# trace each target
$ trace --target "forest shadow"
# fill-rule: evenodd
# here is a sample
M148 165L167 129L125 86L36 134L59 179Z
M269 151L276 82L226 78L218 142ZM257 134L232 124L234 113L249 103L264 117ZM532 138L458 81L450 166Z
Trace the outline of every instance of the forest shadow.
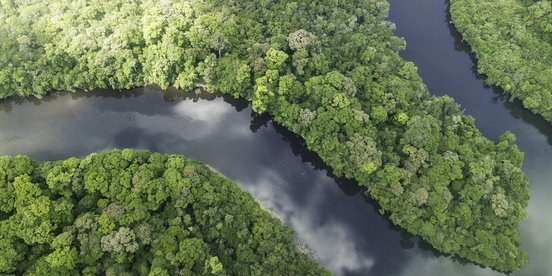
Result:
M475 54L469 44L463 40L462 34L456 29L452 21L450 10L450 0L444 0L446 8L446 17L445 22L449 28L450 34L454 39L454 49L459 52L462 52L468 56L473 65L471 69L474 77L481 82L481 85L483 89L492 93L492 99L493 103L501 103L513 118L520 120L524 123L534 127L543 135L547 137L547 141L549 145L552 145L552 123L548 122L541 116L525 108L520 100L514 98L499 87L494 85L491 85L486 82L487 78L484 74L480 74L477 69L478 61Z
M443 253L437 250L431 245L419 237L411 234L402 228L392 223L388 213L382 214L379 211L381 206L368 195L367 189L363 187L355 180L334 175L332 168L325 164L320 156L308 148L305 140L300 136L275 122L268 116L265 115L258 119L264 121L265 126L270 122L272 126L285 142L289 143L294 154L299 157L303 163L308 163L316 170L325 172L327 176L333 180L345 195L349 197L358 195L362 196L363 200L371 210L372 214L382 217L387 223L386 228L389 231L398 233L401 237L398 241L401 250L394 250L390 247L386 248L386 252L371 252L381 260L396 259L399 255L403 261L398 265L396 264L390 265L384 262L375 262L374 267L370 270L376 275L395 275L404 270L403 268L407 265L409 256L405 255L405 250L415 249L415 245L426 254L436 257L447 257L461 264L475 264L468 260L454 255ZM368 237L370 244L376 244L382 237L378 236ZM256 120L253 114L252 124ZM362 236L362 232L357 234Z
M366 189L362 187L354 180L336 176L331 168L325 164L319 156L308 148L304 139L273 121L272 117L265 115L255 115L251 110L247 101L216 93L208 93L199 90L188 92L171 89L164 91L156 86L124 91L117 91L97 90L89 92L64 92L47 96L43 101L35 100L29 102L36 104L55 101L66 95L71 95L71 99L76 100L83 98L94 99L107 99L107 101L93 101L92 106L96 109L103 111L108 110L122 110L143 113L135 109L148 109L147 115L159 115L166 116L170 105L181 100L197 102L204 100L211 101L221 97L225 103L230 105L238 112L249 112L249 130L264 137L265 132L260 133L262 128L274 129L275 134L267 134L271 136L275 135L289 145L294 156L299 157L302 163L309 164L314 171L320 171L332 180L346 197L342 203L338 197L331 197L335 201L328 202L323 210L318 210L318 216L326 216L324 212L334 212L333 217L337 217L339 223L354 236L363 239L362 243L358 243L356 250L375 260L369 270L372 275L395 275L402 272L414 254L408 252L413 249L419 248L424 255L441 256L450 256L438 252L425 242L419 238L394 225L390 220L388 214L381 215L379 204L366 195ZM182 137L170 132L151 133L139 127L129 125L117 132L110 142L106 141L102 147L129 148L136 148L168 153L180 149L189 142ZM351 197L361 197L365 207L343 216L332 209L343 204L345 200L355 200ZM294 201L299 209L309 203L298 196L308 197L308 193L295 193L301 189L293 188L290 196L295 197ZM45 149L41 154L62 158L61 154ZM140 98L140 101L129 103L117 100L126 98ZM290 165L279 163L275 169L280 170ZM346 275L357 275L359 271L348 271ZM11 99L21 105L25 100L22 101ZM78 152L83 156L90 152ZM366 233L363 229L370 229L371 233ZM455 259L461 263L467 263L460 259ZM316 183L316 178L310 179Z

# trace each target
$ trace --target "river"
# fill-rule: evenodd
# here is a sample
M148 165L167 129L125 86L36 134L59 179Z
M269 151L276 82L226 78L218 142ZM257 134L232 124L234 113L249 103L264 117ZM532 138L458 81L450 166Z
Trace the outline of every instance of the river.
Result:
M419 68L419 73L433 95L450 95L465 108L465 112L476 118L476 124L484 135L496 141L501 134L508 130L517 135L518 139L517 144L525 154L524 171L529 176L531 197L528 208L528 219L521 224L523 248L529 252L530 264L526 269L514 275L524 275L539 276L552 275L552 220L550 220L549 208L552 197L552 125L524 108L519 101L509 102L499 88L486 86L484 82L484 77L477 74L475 68L476 61L466 43L462 41L461 36L450 23L450 15L448 11L449 0L391 0L390 16L388 20L394 22L397 27L396 34L407 41L407 49L400 54L407 60L413 61ZM419 271L418 275L496 275L489 271L480 269L474 266L460 266L456 264L439 260L419 260L412 264L414 271Z
M318 260L338 275L501 275L491 270L453 260L434 251L425 243L390 224L387 218L377 213L378 205L364 196L353 182L334 177L316 155L306 150L302 139L273 123L267 116L254 116L247 102L232 99L227 96L186 93L173 90L162 91L154 86L127 91L101 91L54 94L41 100L16 99L0 102L0 155L27 154L39 160L56 160L116 148L139 148L168 153L181 153L204 162L236 182L292 227ZM482 77L474 73L474 60L468 53L468 49L448 22L447 3L441 0L391 0L390 21L396 22L398 35L406 38L409 47L402 54L404 58L415 62L430 91L435 94L452 96L466 108L465 112L474 116L478 126L487 137L495 140L507 129L518 135L518 145L526 154L524 169L531 181L531 196L528 220L522 223L523 247L530 253L530 265L518 275L547 275L552 269L552 240L547 237L552 231L552 222L548 218L548 199L552 197L552 186L546 181L552 178L551 162L552 156L552 126L525 110L517 103L506 102L497 89L484 86Z

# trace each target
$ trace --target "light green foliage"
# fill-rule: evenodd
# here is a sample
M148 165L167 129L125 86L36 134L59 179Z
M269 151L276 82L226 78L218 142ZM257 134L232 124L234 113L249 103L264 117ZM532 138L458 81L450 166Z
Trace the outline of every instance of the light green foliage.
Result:
M136 241L136 237L134 233L130 228L123 227L116 231L112 232L106 236L101 237L101 246L103 251L115 253L121 253L125 252L132 253L136 252L138 249L138 245Z
M77 261L77 252L76 248L73 248L67 245L66 247L55 249L55 251L46 256L45 259L49 266L54 269L59 268L63 268L69 271L73 270Z
M408 122L409 118L407 114L403 112L402 112L396 115L396 121L400 124L404 125Z
M509 205L509 204L506 198L502 189L503 188L498 188L498 189L497 193L491 196L492 207L496 215L500 217L506 217L508 213Z
M355 133L351 139L346 142L347 148L349 149L350 155L353 161L357 167L362 168L369 174L373 172L381 166L382 162L382 153L378 150L376 142L372 138Z
M325 275L330 274L296 247L292 231L260 207L250 195L240 190L238 186L199 163L177 155L163 155L127 149L91 155L82 160L73 158L64 161L37 163L23 157L0 157L1 162L8 165L2 173L11 176L5 181L16 188L16 210L0 213L0 274L62 275L239 275L246 273L253 275ZM63 187L47 185L48 177L61 171L71 171L75 167L83 174L75 174L73 180ZM105 190L74 190L85 181L105 183L101 180L85 176L100 171L109 180ZM126 172L146 178L141 183L137 178L134 185L121 185ZM160 199L152 190L157 191L164 186L168 195ZM69 212L55 211L58 205L64 206L69 202ZM15 164L26 164L23 170ZM266 232L259 236L259 228ZM90 183L94 188L99 183Z
M277 50L270 48L267 52L265 60L267 65L268 69L277 70L281 69L285 64L286 60L288 59L288 55L285 52Z
M206 261L206 269L208 272L209 270L211 274L215 275L224 273L223 266L218 259L219 258L215 256L210 258L208 259L210 260Z
M385 22L390 6L385 0L347 1L230 1L216 0L68 1L52 0L29 3L17 0L0 3L0 38L0 67L0 98L15 95L40 97L47 91L102 88L123 88L153 83L165 87L173 85L188 89L198 85L209 91L218 91L250 100L255 111L270 114L276 121L304 138L309 149L315 152L332 168L335 175L354 178L381 207L381 212L388 213L391 221L427 241L437 249L501 271L518 270L527 264L527 255L520 250L519 222L524 219L528 196L527 178L520 170L523 160L512 134L506 134L497 144L484 138L475 126L473 118L463 114L460 107L449 97L431 97L417 74L416 65L403 60L398 53L406 43L393 35L393 25ZM173 201L172 225L198 223L208 218L218 221L219 211L213 209L202 215L181 211L200 206L196 201L207 200L198 185L206 188L201 169L174 161L170 168L135 166L112 173L107 173L136 161L155 163L153 157L127 152L102 157L102 170L87 170L99 157L92 154L78 165L47 169L46 183L55 194L64 191L65 202L75 193L85 194L79 202L69 202L84 212L75 219L77 239L81 245L78 261L86 264L91 272L97 272L102 259L102 237L125 227L133 231L137 245L152 244L152 275L173 274L171 264L177 263L178 246L186 238L199 238L196 228L171 229L161 234L155 223L150 228L143 226L152 212L163 212L163 202ZM41 217L41 210L57 208L48 196L35 193L24 173L32 177L26 160L0 159L0 166L11 172L16 166L19 173L0 174L0 205L2 212L26 212L29 218ZM520 81L514 85L537 91L539 81L549 81L550 69L534 66L540 74L530 74L517 62L519 50L513 46L501 48L501 55L485 54L489 59L498 56L510 73ZM212 253L190 269L205 269L205 261L216 255L227 273L250 270L252 274L264 274L260 267L251 268L257 257L249 248L237 248L234 254L240 263L228 266L228 257ZM25 241L36 239L46 244L54 237L53 229L68 221L58 214L55 220L36 219L22 223L28 228L20 234ZM470 14L501 14L490 8L477 8L480 3L496 8L514 0L480 1L456 0L452 3L469 2ZM524 100L534 106L551 106L552 95L535 92ZM205 232L203 238L225 234L228 239L235 240L223 222ZM481 19L475 26L489 27L489 39L500 38L485 17L472 16ZM547 16L549 7L541 0L531 11L537 16ZM108 208L115 201L125 210L118 220ZM268 224L251 228L260 237L270 232ZM523 37L532 35L514 28L506 31ZM159 238L149 241L144 236L148 233L159 233ZM521 16L508 14L496 18L506 21ZM265 267L279 267L272 259ZM542 19L534 23L548 28ZM271 243L258 245L269 250ZM14 175L20 176L14 189ZM130 252L116 258L130 258ZM111 271L121 271L115 264ZM31 200L32 206L21 206ZM10 255L4 259L20 258ZM99 208L102 212L88 212Z
M387 113L386 109L382 106L377 106L373 108L370 114L371 118L377 123L379 123L383 122L387 120Z
M487 82L502 87L506 93L510 94L512 99L520 99L524 106L534 112L541 115L548 121L552 121L552 54L552 3L548 0L452 0L451 5L451 13L454 24L462 34L464 39L469 43L478 60L478 71L488 77Z

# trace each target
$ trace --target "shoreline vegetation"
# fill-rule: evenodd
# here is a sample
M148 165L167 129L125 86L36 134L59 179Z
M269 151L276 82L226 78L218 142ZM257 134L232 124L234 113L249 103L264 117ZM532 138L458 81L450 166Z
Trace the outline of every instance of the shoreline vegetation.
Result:
M470 115L465 115L451 97L431 97L413 63L404 61L399 55L406 43L394 35L394 24L387 22L389 3L383 0L353 1L233 1L211 0L173 1L63 1L53 0L24 5L13 0L0 3L0 36L8 38L0 41L0 98L16 95L40 97L49 91L104 88L125 89L150 84L187 90L201 82L211 92L217 91L251 101L254 112L270 114L276 122L303 137L309 149L315 152L332 168L335 175L355 179L381 207L380 212L388 214L393 223L422 238L438 250L502 272L517 271L528 264L527 254L519 249L521 241L518 225L526 216L526 208L529 197L527 177L522 173L523 153L516 147L514 134L507 132L496 143L482 136Z
M90 155L82 159L73 158L52 162L37 162L25 156L0 157L0 273L40 275L99 275L237 275L246 271L253 275L331 275L328 271L315 262L296 239L293 230L261 207L251 195L226 178L199 162L177 155L169 155L126 149Z
M491 1L487 0L451 0L450 9L453 24L457 28L476 56L478 73L485 75L487 83L501 87L511 100L516 99L520 100L524 107L541 116L549 122L552 122L552 3L548 1L508 0Z

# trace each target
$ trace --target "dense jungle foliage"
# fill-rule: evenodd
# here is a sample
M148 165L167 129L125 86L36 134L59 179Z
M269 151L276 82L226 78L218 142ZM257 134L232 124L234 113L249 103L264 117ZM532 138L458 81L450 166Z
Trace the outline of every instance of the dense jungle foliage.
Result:
M258 113L268 112L279 123L304 137L309 148L318 153L337 175L356 179L381 206L381 212L389 214L391 221L426 240L437 249L501 271L518 270L527 264L527 254L518 249L521 242L518 225L524 217L528 199L528 180L521 170L523 155L516 147L514 134L506 133L495 143L483 137L474 124L473 118L462 113L458 105L449 97L431 97L418 75L416 65L403 60L398 53L406 43L393 35L394 25L385 21L390 5L384 0L348 1L336 0L314 1L303 0L289 1L236 1L220 0L66 1L54 0L35 2L3 0L0 9L0 36L7 38L0 41L0 95L40 96L49 91L103 88L128 88L152 83L164 87L173 86L186 90L199 86L209 91L218 91L251 100L253 108Z
M463 37L470 45L478 61L478 72L487 76L487 82L499 86L514 99L520 99L524 106L534 112L541 115L547 120L552 122L552 2L548 0L452 0L450 9L453 22L457 29L462 33Z
M33 275L259 275L323 275L330 274L298 249L291 229L262 209L254 199L235 184L198 162L176 155L168 155L124 149L102 154L93 154L81 160L74 158L61 161L40 163L23 156L0 158L0 274L11 273Z

